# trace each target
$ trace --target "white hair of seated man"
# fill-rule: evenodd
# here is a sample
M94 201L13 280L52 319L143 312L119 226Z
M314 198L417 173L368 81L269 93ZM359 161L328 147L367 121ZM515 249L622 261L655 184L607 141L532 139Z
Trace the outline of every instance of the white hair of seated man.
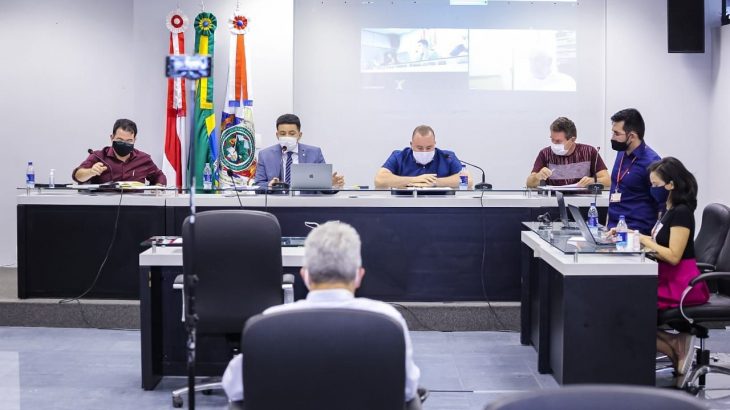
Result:
M361 240L356 230L348 224L337 221L329 221L317 227L310 232L305 241L305 247L303 269L311 284L340 283L351 283L359 281L358 273L361 267Z

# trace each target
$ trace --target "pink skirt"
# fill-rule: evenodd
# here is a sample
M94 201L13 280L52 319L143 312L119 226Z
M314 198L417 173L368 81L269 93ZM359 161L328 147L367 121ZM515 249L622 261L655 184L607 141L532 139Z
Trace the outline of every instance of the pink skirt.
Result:
M675 266L662 261L658 261L658 309L661 310L678 307L681 299L682 294L691 280L700 274L699 270L696 265L696 259L683 259ZM709 290L705 282L700 282L693 287L684 300L683 306L700 305L706 303L709 299Z

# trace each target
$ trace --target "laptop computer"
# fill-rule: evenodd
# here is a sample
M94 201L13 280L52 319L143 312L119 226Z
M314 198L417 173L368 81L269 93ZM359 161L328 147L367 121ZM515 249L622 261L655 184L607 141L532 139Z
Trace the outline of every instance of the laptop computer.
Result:
M555 191L556 196L559 210L560 221L561 219L562 226L561 230L568 231L563 233L575 234L579 234L579 228L574 224L569 221L568 214L563 193L559 191Z
M302 164L291 164L291 189L315 189L332 190L332 164L316 163L306 163Z
M597 247L611 247L615 246L615 242L609 240L605 240L601 238L595 238L589 228L578 207L573 205L568 205L568 208L580 231L582 235L586 242Z

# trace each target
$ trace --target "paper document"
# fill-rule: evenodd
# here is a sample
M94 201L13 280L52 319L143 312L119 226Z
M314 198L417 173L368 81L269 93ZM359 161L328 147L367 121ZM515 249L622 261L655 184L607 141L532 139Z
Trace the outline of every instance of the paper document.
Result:
M564 185L560 186L551 185L539 186L537 188L542 190L561 191L583 191L587 190L587 188L579 185L580 184L575 183L575 184Z

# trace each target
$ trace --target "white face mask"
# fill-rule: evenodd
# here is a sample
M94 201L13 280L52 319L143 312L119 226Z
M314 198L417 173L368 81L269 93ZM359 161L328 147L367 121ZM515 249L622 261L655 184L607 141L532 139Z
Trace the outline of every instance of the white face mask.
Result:
M296 137L284 136L280 136L279 138L278 136L280 146L286 148L286 152L294 151L297 146L298 140Z
M418 164L425 165L429 163L433 160L435 153L435 149L434 151L430 151L422 152L413 151L413 155L415 160Z
M551 144L551 148L552 152L556 154L556 155L563 156L567 154L568 150L565 149L565 145L563 144Z

